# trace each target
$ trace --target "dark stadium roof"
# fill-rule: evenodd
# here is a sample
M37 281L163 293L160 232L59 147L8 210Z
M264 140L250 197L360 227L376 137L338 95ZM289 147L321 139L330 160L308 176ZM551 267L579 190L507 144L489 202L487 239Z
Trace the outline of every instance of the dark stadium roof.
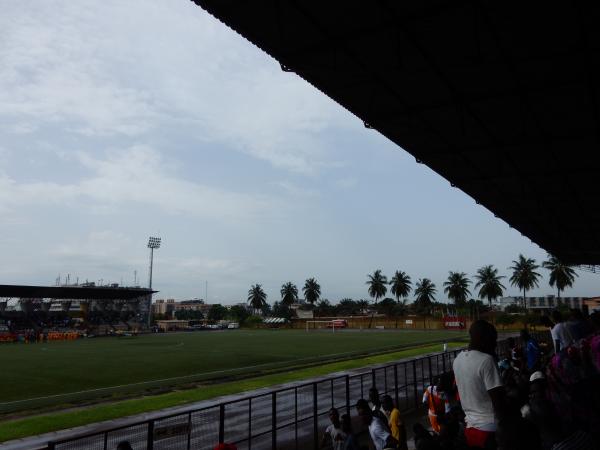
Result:
M279 61L283 70L295 72L378 131L385 135L543 248L572 264L600 264L600 210L598 203L597 179L600 172L600 113L599 109L600 69L600 2L562 2L396 1L286 1L194 0L195 2Z
M33 286L11 285L0 285L0 298L4 297L15 298L45 298L68 299L83 299L106 300L110 299L131 300L157 292L146 288L115 287L65 286Z

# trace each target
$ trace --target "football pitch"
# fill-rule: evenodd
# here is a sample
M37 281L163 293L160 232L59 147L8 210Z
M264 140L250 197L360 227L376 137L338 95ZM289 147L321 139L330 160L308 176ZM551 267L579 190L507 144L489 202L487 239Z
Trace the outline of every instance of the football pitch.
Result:
M455 340L465 337L465 333L439 330L418 331L406 330L342 330L335 333L325 330L225 330L201 332L145 335L128 338L99 338L39 344L14 344L0 345L0 410L27 408L28 403L43 400L47 403L58 403L102 395L113 395L117 392L132 392L167 386L174 386L206 380L218 380L267 372L271 370L283 370L367 354L382 352L444 340Z

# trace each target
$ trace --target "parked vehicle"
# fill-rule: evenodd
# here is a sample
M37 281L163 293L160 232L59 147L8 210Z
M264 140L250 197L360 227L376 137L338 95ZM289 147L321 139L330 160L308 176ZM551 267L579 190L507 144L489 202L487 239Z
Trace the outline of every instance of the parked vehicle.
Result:
M328 328L334 328L332 327L339 328L346 328L348 327L348 323L347 320L341 319L336 319L326 324Z

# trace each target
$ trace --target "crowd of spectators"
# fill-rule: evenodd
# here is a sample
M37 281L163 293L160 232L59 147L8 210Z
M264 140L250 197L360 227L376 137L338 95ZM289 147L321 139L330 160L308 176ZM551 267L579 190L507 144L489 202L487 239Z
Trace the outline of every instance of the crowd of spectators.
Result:
M23 343L27 344L38 343L43 343L51 341L74 340L80 338L80 333L72 319L67 316L59 314L53 316L37 314L28 316L20 315L11 316L9 319L0 320L0 343Z
M429 428L418 422L412 428L414 445L417 450L461 450L465 449L542 450L600 449L600 316L597 312L586 318L578 311L573 311L567 321L556 311L544 321L550 330L551 340L538 341L526 330L521 331L519 339L510 338L502 350L498 350L496 328L487 321L477 321L471 326L469 348L456 356L452 371L435 378L432 384L425 389L423 403L427 410ZM381 397L373 387L368 398L357 401L356 410L370 437L370 446L376 450L407 448L406 427L390 396ZM350 417L332 409L330 413L331 424L325 431L321 446L341 450L363 450L352 432Z

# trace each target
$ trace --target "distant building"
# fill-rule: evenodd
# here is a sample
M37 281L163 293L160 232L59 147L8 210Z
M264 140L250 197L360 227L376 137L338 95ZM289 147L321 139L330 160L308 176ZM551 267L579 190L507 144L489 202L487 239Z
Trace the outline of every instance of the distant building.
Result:
M180 311L184 310L189 311L199 311L206 317L208 313L212 306L213 305L204 303L204 300L198 299L194 299L192 300L184 300L175 303L174 311Z
M298 299L296 302L290 305L290 308L297 318L302 319L313 319L314 317L313 309L308 306L307 302L303 299Z
M585 302L590 299L583 297L561 297L559 298L553 295L548 295L544 297L525 297L525 306L530 311L536 311L542 313L548 312L562 305L566 306L571 309L583 309ZM514 305L521 306L523 298L515 296L504 297L499 300L500 309L503 311L510 305Z
M588 310L591 313L595 311L600 311L600 297L592 297L584 300L583 302L585 306Z
M157 327L165 332L169 331L186 330L189 326L189 321L185 320L157 320Z
M237 306L243 308L248 312L249 312L251 315L254 311L251 305L247 303L243 303L242 302L232 305L224 305L227 309L231 310L232 307Z
M168 300L161 299L157 299L152 305L152 310L153 314L160 314L168 316L172 315L175 308L175 303L176 303L174 299L166 299Z
M174 299L159 299L154 302L152 306L154 314L162 314L168 317L174 316L175 312L184 310L191 311L200 311L205 317L213 305L207 304L201 299L196 299L177 301Z

